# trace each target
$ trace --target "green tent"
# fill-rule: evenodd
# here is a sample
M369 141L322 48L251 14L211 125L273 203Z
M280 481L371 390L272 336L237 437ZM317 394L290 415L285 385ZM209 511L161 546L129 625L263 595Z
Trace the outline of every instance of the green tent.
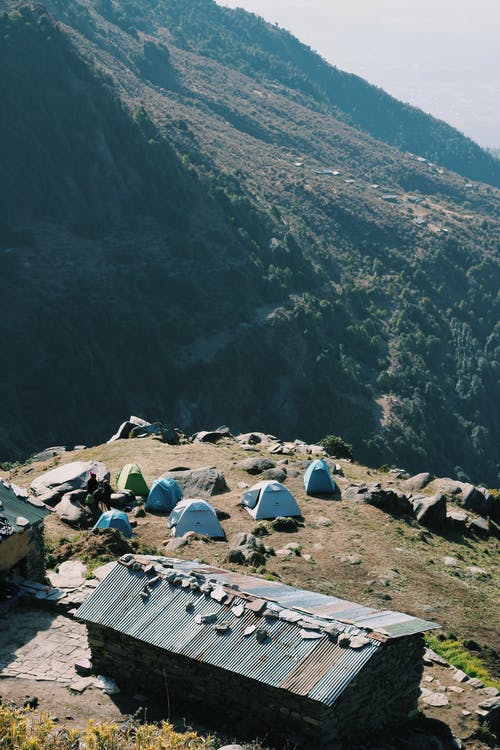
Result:
M135 464L127 464L121 470L117 478L117 487L121 490L130 490L136 495L147 497L149 490L139 466Z

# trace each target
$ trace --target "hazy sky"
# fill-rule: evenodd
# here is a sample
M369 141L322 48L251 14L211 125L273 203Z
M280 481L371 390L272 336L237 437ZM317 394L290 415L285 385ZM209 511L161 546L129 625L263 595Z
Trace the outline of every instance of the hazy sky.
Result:
M246 8L289 30L339 68L358 74L397 97L447 121L482 145L500 148L500 0L217 0L221 5Z

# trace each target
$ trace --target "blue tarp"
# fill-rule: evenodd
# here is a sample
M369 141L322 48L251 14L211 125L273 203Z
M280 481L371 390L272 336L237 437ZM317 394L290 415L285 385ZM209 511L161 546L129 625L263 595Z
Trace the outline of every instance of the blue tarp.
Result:
M116 510L111 510L103 513L93 528L93 530L100 528L115 528L121 532L125 537L130 538L134 535L127 516L124 512Z
M162 477L154 481L148 496L145 507L146 511L160 513L170 513L176 505L183 497L183 493L175 480L170 478Z
M325 494L332 495L336 493L337 489L334 481L331 476L328 466L324 460L319 459L312 462L308 467L304 475L304 484L307 494Z

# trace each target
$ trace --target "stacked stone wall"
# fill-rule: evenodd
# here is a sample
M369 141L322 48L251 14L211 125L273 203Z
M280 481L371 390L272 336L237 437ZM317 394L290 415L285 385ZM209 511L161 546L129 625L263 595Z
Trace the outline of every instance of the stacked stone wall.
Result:
M170 653L104 627L87 623L93 666L96 671L113 676L122 687L132 686L154 696L156 701L164 706L166 715L171 710L188 716L193 713L221 728L230 722L236 735L278 741L285 739L303 748L335 748L338 738L361 737L380 732L405 722L416 708L422 667L423 642L420 636L403 638L386 645L372 658L332 708L282 689L274 688L194 659Z

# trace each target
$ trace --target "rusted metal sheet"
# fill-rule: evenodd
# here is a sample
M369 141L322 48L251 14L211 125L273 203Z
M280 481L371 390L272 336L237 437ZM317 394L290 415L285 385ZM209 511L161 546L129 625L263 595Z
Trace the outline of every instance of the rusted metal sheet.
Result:
M342 649L336 644L324 637L300 664L281 683L279 687L303 696L307 696L318 682L329 672L342 655Z

